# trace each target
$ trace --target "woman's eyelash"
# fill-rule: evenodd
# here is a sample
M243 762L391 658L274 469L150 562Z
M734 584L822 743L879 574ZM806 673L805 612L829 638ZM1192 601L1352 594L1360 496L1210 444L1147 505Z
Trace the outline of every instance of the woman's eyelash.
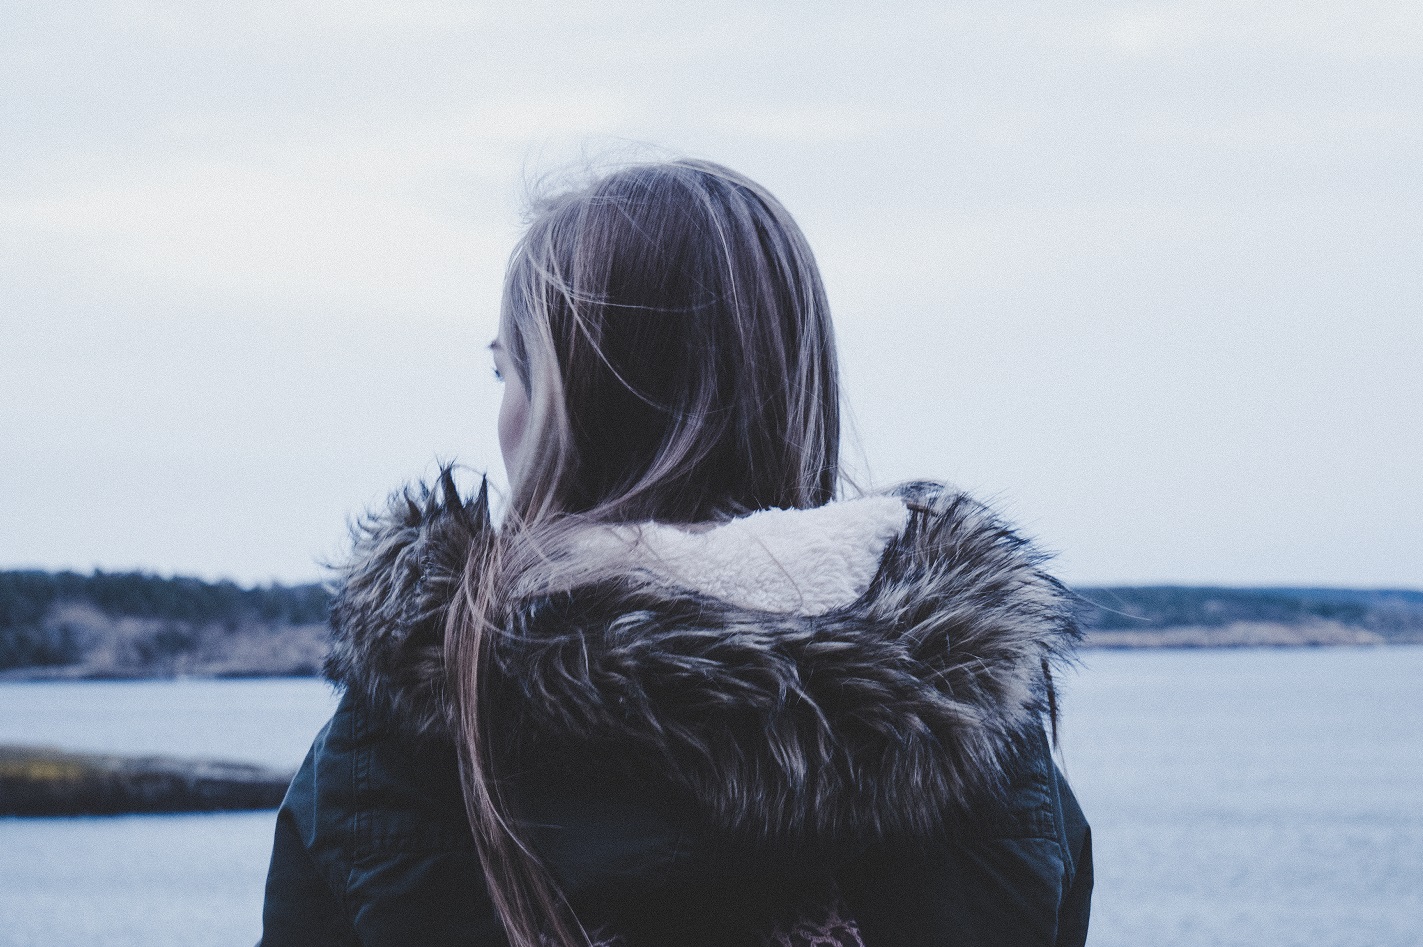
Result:
M493 367L492 370L495 379L500 382L503 382L503 375L497 367Z

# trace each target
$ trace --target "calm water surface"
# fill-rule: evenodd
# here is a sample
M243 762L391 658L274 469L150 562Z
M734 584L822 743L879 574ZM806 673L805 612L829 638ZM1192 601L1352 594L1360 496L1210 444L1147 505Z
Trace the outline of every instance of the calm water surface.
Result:
M1088 653L1085 671L1069 686L1065 747L1067 772L1093 824L1097 875L1091 943L1101 947L1150 944L1400 947L1423 945L1423 703L1417 698L1423 674L1423 647L1394 648Z
M1423 675L1423 648L1088 653L1084 670L1066 682L1064 745L1066 770L1093 824L1098 878L1090 943L1097 947L1156 945L1415 947L1423 943L1423 703L1416 698ZM272 812L255 814L84 819L0 819L0 946L250 945L258 938L262 884L273 822ZM330 690L316 681L0 684L0 742L39 742L75 748L220 756L294 767L335 703Z
M265 679L261 680L184 680L141 682L129 681L0 683L0 744L48 744L66 749L221 758L296 769L314 736L334 710L339 696L328 685L312 679Z

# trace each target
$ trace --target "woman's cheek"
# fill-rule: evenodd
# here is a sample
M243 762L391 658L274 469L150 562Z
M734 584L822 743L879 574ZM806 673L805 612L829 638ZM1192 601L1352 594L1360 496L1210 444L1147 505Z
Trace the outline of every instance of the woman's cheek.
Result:
M504 384L498 419L498 433L501 452L507 476L512 488L515 474L518 467L528 420L529 406L528 398L521 382L514 378L508 378Z

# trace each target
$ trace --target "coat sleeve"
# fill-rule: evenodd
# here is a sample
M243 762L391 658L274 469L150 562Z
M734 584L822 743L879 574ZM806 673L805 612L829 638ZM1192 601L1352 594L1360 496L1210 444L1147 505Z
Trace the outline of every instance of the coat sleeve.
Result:
M343 905L342 893L328 863L324 872L312 850L319 833L318 815L323 811L317 797L317 773L335 720L318 735L309 754L291 784L278 814L265 892L262 937L257 947L358 947L361 943Z
M1061 772L1054 768L1061 805L1063 835L1067 860L1067 888L1059 911L1057 947L1082 947L1086 941L1094 879L1093 873L1091 829L1076 799Z
M349 693L314 743L279 811L263 916L264 933L259 947L406 947L508 947L489 897L464 813L454 747L436 740L415 738L376 724Z
M321 876L313 859L302 843L299 832L290 813L283 810L278 817L263 909L263 931L259 947L358 947L360 942L336 895Z

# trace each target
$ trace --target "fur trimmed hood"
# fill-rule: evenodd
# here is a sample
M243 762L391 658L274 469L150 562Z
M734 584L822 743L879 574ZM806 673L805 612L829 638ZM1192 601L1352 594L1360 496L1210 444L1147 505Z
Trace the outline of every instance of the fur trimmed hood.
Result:
M924 833L1001 788L1003 776L1051 708L1050 666L1069 660L1079 636L1070 592L1041 569L1044 558L977 500L937 484L912 484L897 491L801 511L765 511L699 532L652 524L591 530L570 555L621 565L569 590L515 601L489 651L500 694L500 723L593 753L627 754L657 766L694 798L708 820L723 829L774 838L865 838ZM452 718L444 682L444 622L471 551L493 536L486 493L462 502L447 470L436 487L410 487L356 526L353 554L336 576L328 675L411 736L447 733Z

